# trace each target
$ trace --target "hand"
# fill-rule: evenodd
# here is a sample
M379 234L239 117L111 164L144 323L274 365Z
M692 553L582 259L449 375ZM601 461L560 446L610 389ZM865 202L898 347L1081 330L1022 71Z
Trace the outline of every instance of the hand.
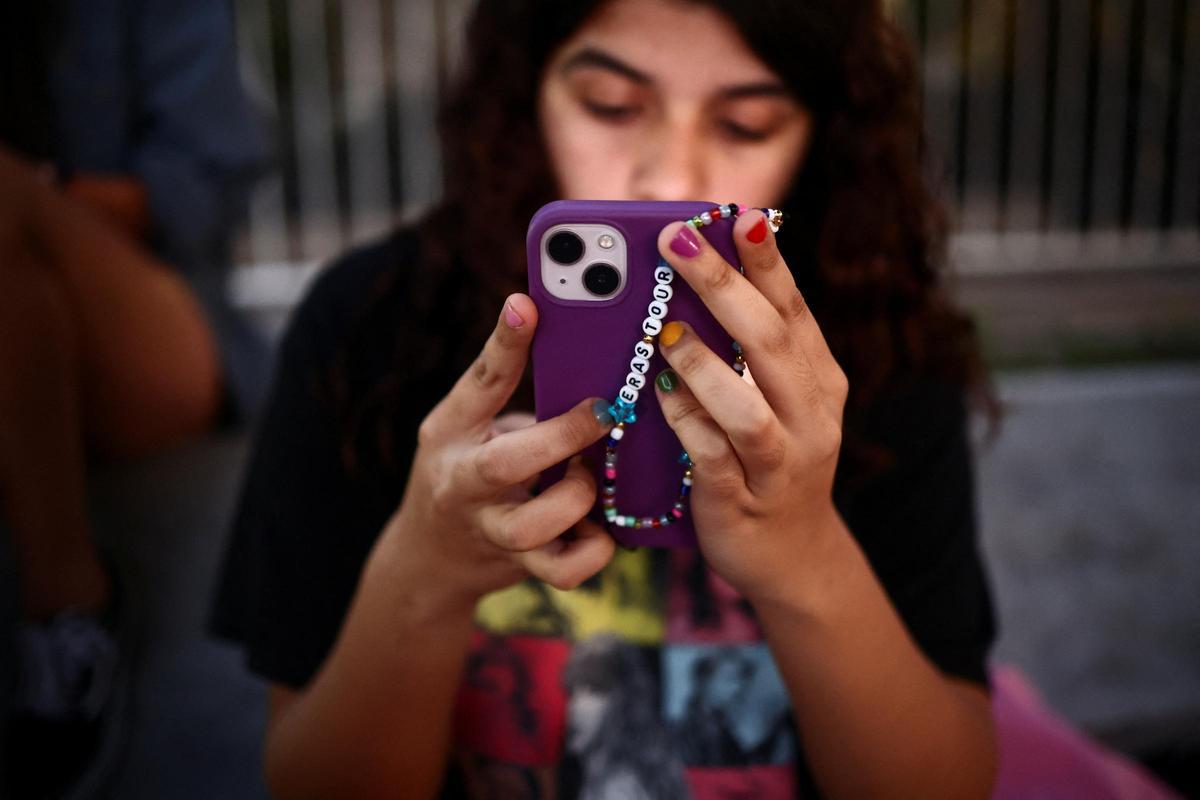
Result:
M732 268L698 232L678 222L666 227L659 236L659 251L697 293L729 334L740 343L755 380L742 379L730 366L731 353L713 353L685 323L670 323L659 336L662 354L677 375L677 387L667 392L659 381L656 390L664 415L695 463L691 507L700 546L710 567L746 597L772 596L796 580L796 566L810 560L818 537L843 530L832 501L832 486L841 440L842 415L847 392L847 378L838 366L758 211L739 218L733 233L745 277Z
M458 603L471 603L489 592L514 584L531 574L560 589L572 589L609 563L616 543L601 527L584 518L596 501L594 479L576 456L562 479L533 498L528 490L542 471L580 452L607 432L593 411L594 400L585 401L562 415L536 424L523 414L494 418L508 401L524 371L537 319L536 307L527 296L510 295L493 332L477 360L421 424L415 458L402 505L384 534L406 559L416 559Z

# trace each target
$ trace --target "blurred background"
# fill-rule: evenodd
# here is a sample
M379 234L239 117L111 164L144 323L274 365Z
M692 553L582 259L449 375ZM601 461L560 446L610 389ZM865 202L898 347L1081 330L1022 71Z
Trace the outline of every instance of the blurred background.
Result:
M888 4L920 52L933 178L955 216L952 258L956 296L976 316L1006 415L998 431L980 429L978 453L980 527L1002 628L994 659L1020 667L1058 712L1102 741L1139 759L1189 793L1200 793L1200 228L1200 3L1195 0L896 0ZM239 236L229 291L236 308L274 337L306 285L332 256L419 215L439 194L434 99L455 68L467 0L235 0L244 82L272 127L275 167L259 184ZM129 797L253 797L263 794L258 763L265 699L234 651L204 637L204 618L249 435L239 427L141 464L107 469L92 491L100 534L125 555L148 630L132 737L118 794Z

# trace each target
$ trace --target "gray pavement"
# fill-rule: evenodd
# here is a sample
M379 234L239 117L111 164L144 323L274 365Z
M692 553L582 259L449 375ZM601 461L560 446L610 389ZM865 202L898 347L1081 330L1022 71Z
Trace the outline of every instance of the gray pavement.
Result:
M1077 723L1120 746L1137 749L1187 741L1196 749L1200 718L1200 363L1161 367L1001 375L998 384L1009 413L997 440L978 449L982 534L1003 628L995 657L1020 666L1044 692L1049 703ZM102 536L120 550L145 633L135 724L117 795L123 798L256 798L264 795L259 766L265 700L262 686L244 672L237 652L204 636L203 621L246 448L244 436L215 438L145 463L108 471L94 487L94 512Z

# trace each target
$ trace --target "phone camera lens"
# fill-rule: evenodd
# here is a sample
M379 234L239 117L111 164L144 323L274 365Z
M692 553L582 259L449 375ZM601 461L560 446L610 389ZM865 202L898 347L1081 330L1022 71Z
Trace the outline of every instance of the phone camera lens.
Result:
M584 272L583 281L585 288L595 296L604 297L611 295L618 289L620 282L620 274L612 265L604 263L596 263L589 266Z
M581 238L573 232L567 231L559 231L551 236L547 244L547 250L549 255L554 261L564 265L572 265L579 261L584 253L584 244Z

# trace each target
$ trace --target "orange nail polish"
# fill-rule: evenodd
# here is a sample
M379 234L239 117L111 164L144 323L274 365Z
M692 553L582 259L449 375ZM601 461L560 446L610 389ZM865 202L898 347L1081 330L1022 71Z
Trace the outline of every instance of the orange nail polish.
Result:
M666 324L663 328L660 334L660 340L662 345L668 347L674 345L683 335L685 330L683 324L677 321L673 321Z

